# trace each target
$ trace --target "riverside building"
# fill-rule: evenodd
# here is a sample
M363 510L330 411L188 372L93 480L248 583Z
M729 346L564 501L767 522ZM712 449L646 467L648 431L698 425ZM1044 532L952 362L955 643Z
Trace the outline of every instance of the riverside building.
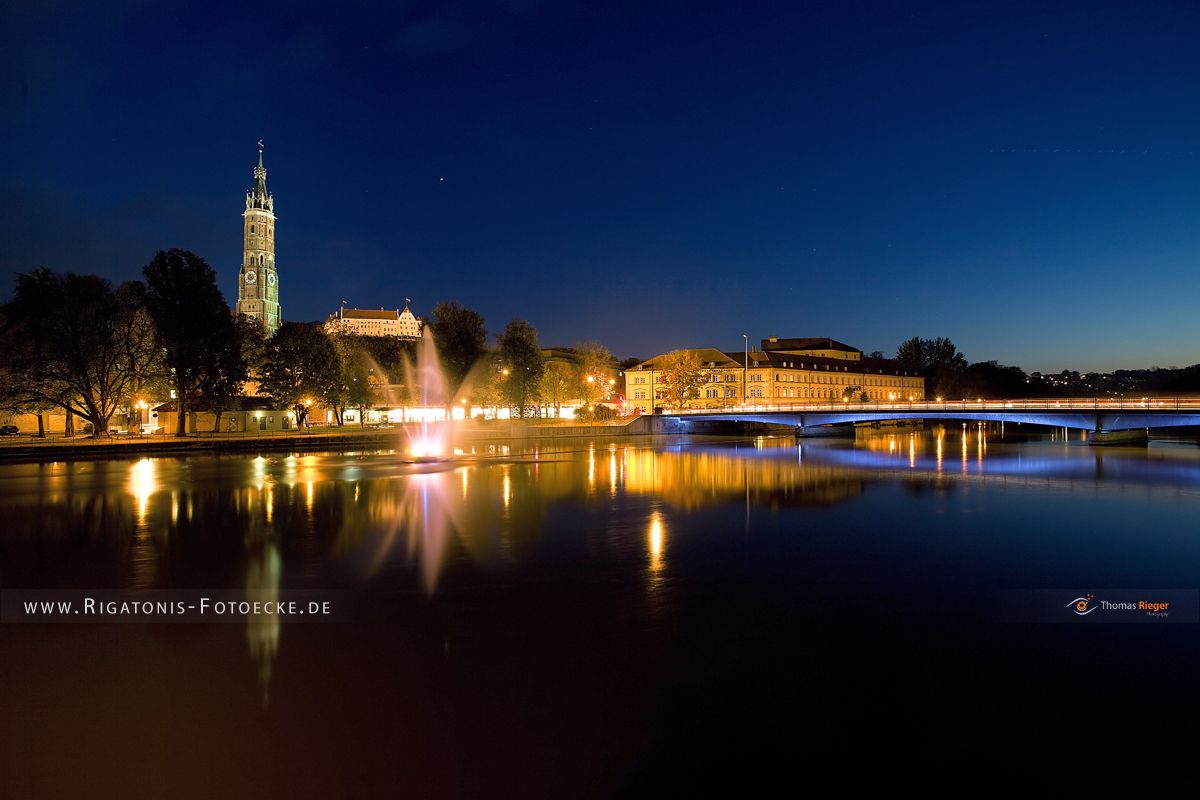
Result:
M867 357L857 348L829 338L771 338L761 340L761 347L745 352L726 352L711 348L688 349L683 352L696 353L702 374L695 395L686 402L687 408L715 408L740 405L783 406L840 402L904 402L924 399L924 380L921 375L903 369L893 360ZM649 413L654 407L667 405L662 369L668 354L662 354L630 368L624 372L626 407L630 412Z

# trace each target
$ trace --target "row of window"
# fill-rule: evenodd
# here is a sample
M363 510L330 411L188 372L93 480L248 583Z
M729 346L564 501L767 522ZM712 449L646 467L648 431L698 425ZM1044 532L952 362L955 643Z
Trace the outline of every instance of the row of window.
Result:
M775 381L789 383L810 383L848 385L857 384L875 386L893 386L916 385L920 379L913 377L904 378L899 376L878 377L866 376L861 373L851 373L839 375L823 375L819 374L807 375L792 373L775 373ZM723 380L730 383L741 381L741 375L735 371L723 372ZM769 379L768 375L761 373L750 373L749 382L762 382ZM631 383L637 385L646 385L649 379L644 375L633 375ZM721 381L721 377L714 377L713 381Z
M817 375L807 376L785 373L776 373L776 381L783 383L806 383L843 385L881 386L899 388L912 388L919 385L919 378L879 377L864 376L859 373L843 375ZM723 377L724 383L733 383L740 382L741 376L735 372L726 372ZM644 385L648 382L646 376L632 376L633 385ZM762 382L769 377L761 374L750 374L749 382ZM719 382L723 379L719 375L712 378L713 382ZM809 378L809 380L799 380L802 378Z
M845 396L844 391L833 389L790 389L784 388L778 390L775 396L779 398L792 399L827 400L839 400ZM736 399L738 390L732 388L722 389L704 389L704 399ZM867 391L870 400L897 400L918 399L915 394L910 398L894 392L885 394L881 391ZM748 398L764 398L770 395L761 387L750 387ZM632 400L646 400L649 394L644 390L635 390L632 395ZM656 399L663 400L663 393L659 392ZM860 393L855 392L856 399Z

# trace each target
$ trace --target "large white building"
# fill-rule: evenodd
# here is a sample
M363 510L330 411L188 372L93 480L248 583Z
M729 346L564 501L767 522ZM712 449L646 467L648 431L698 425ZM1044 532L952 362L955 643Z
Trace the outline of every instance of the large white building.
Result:
M377 310L340 307L339 311L330 315L325 324L326 330L330 333L348 333L369 336L389 336L415 339L421 336L422 324L406 304L403 309L388 310L381 308Z

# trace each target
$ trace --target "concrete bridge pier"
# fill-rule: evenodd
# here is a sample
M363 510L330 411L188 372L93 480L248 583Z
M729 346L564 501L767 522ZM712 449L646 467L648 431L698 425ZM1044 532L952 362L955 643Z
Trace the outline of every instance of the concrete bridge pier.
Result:
M1088 444L1097 446L1114 445L1135 446L1139 445L1148 446L1149 441L1148 428L1142 427L1113 429L1113 423L1119 419L1103 413L1096 413L1094 417L1094 425L1087 438Z
M1149 442L1148 430L1144 428L1107 431L1097 428L1089 433L1087 439L1089 445L1100 446L1120 445L1125 446L1148 446Z
M811 426L797 425L795 428L795 434L797 438L854 437L855 433L855 426L852 424L848 425L809 425Z

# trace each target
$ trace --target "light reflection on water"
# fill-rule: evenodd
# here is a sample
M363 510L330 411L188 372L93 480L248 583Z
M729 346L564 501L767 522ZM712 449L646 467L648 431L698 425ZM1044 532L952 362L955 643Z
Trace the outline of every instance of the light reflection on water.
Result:
M1200 451L1195 448L1094 448L1063 440L989 444L987 427L938 427L927 431L904 428L860 432L853 441L757 437L751 440L629 439L478 447L478 454L439 464L413 465L392 452L173 458L0 466L0 500L8 522L2 553L5 585L40 585L114 588L242 587L248 600L274 600L283 588L342 586L434 596L449 572L457 573L459 585L518 573L545 534L570 535L569 526L544 529L548 516L561 520L579 506L606 509L612 516L613 553L638 552L645 587L661 610L665 576L671 571L673 537L688 537L688 515L733 504L744 507L744 534L752 531L754 512L826 508L854 502L873 484L903 481L946 491L982 484L1038 491L1149 492L1193 497L1200 493ZM250 621L245 634L266 704L283 632L278 616ZM958 470L944 468L957 450Z
M449 781L484 776L490 785L456 784L466 796L488 794L499 774L529 797L605 794L644 756L647 736L685 742L683 761L662 768L674 781L682 766L726 756L730 731L751 732L779 722L730 763L758 763L760 741L781 743L770 761L791 764L797 750L859 740L864 729L913 758L963 743L986 752L1044 734L1047 754L1062 740L1117 735L1074 705L1080 673L1127 730L1153 730L1155 742L1175 740L1196 719L1179 699L1191 679L1196 639L1110 630L1094 640L982 623L997 589L1021 587L1185 586L1200 555L1193 525L1200 505L1200 449L1194 447L1093 448L1075 439L999 440L992 428L954 426L865 430L848 440L633 438L463 446L462 460L415 466L392 451L145 459L0 466L0 582L6 587L226 589L265 602L294 589L333 589L361 599L349 623L299 625L275 616L222 625L4 625L4 675L23 689L6 693L20 715L52 718L52 740L19 722L21 751L58 766L63 732L103 731L80 757L107 768L162 741L184 779L211 775L215 796L238 796L258 776L295 796L343 793L347 763L372 794L398 794L397 773L418 796ZM798 717L811 720L821 740L794 747ZM1173 665L1148 684L1126 678L1148 664ZM208 758L205 741L217 742L234 760Z

